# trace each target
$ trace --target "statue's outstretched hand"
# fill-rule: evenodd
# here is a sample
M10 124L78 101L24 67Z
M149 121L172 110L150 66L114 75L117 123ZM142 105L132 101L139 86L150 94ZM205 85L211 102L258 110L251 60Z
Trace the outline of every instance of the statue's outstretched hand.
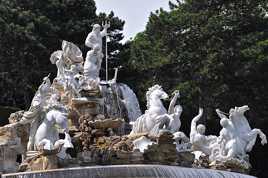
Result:
M203 108L200 107L199 110L198 116L199 114L199 116L203 115Z
M216 112L218 116L222 119L222 118L226 118L227 120L227 118L223 113L223 112L218 109L216 109Z
M203 113L203 107L202 109L200 106L198 115L193 118L192 123L195 123L195 126L193 126L195 129L196 125L196 122L202 117Z
M180 97L180 91L179 90L175 90L172 94L173 95L176 97Z
M110 22L106 21L104 22L102 22L102 26L105 30L106 29L110 28Z

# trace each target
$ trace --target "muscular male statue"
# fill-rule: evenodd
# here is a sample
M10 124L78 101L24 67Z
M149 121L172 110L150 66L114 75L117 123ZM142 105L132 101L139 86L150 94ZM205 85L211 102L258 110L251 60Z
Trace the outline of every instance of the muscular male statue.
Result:
M103 26L103 30L101 32L101 26L98 24L96 24L94 25L92 30L88 35L86 39L85 44L86 46L92 49L96 46L98 46L102 52L102 38L106 36L107 34L107 30L110 26L110 24L109 23L105 23Z

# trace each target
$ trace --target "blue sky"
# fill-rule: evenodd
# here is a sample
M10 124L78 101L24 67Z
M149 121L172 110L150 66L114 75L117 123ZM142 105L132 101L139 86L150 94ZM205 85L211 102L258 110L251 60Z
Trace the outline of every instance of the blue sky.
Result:
M150 14L150 12L154 11L160 8L161 7L167 10L168 8L168 0L95 0L96 2L97 9L97 13L102 12L109 13L110 11L114 11L115 15L119 17L124 20L126 21L124 28L124 35L125 37L123 41L125 41L131 37L134 37L137 33L142 31L144 30Z

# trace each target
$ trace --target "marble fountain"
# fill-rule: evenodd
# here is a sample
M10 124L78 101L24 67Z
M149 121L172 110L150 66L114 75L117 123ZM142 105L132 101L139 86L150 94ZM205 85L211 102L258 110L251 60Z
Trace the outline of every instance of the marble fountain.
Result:
M57 178L112 177L116 178L125 177L197 177L242 178L253 177L248 175L251 167L248 154L252 149L259 135L262 145L267 143L265 134L259 129L251 128L244 113L250 109L247 105L230 109L228 115L217 108L216 112L220 119L221 130L219 136L213 135L205 135L206 126L198 123L203 114L203 108L199 108L199 113L191 120L191 129L189 137L184 133L180 131L181 124L180 117L183 110L181 105L177 104L180 97L179 91L174 91L171 98L160 85L154 85L146 91L147 109L143 115L136 95L127 85L116 81L118 69L115 70L114 79L104 81L100 80L99 73L104 55L102 51L102 40L107 34L110 23L105 23L101 26L96 24L86 38L85 45L89 48L85 60L80 49L74 43L62 41L62 49L52 53L50 60L57 68L57 76L51 81L49 75L44 78L36 93L28 110L16 112L10 115L9 124L0 128L0 171L4 178L18 177L23 178L42 177ZM162 100L171 99L168 110L164 107Z

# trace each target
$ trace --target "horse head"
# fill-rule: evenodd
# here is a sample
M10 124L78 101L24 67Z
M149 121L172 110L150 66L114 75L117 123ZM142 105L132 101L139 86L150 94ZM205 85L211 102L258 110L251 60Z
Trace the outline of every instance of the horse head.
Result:
M149 89L146 94L147 104L147 108L151 107L150 106L150 100L153 99L160 99L158 100L164 99L168 99L169 96L168 95L163 89L160 85L154 85L153 87L149 88Z
M244 116L244 113L250 109L248 105L243 105L245 106L239 107L231 108L229 112L230 118L233 118L240 117Z

